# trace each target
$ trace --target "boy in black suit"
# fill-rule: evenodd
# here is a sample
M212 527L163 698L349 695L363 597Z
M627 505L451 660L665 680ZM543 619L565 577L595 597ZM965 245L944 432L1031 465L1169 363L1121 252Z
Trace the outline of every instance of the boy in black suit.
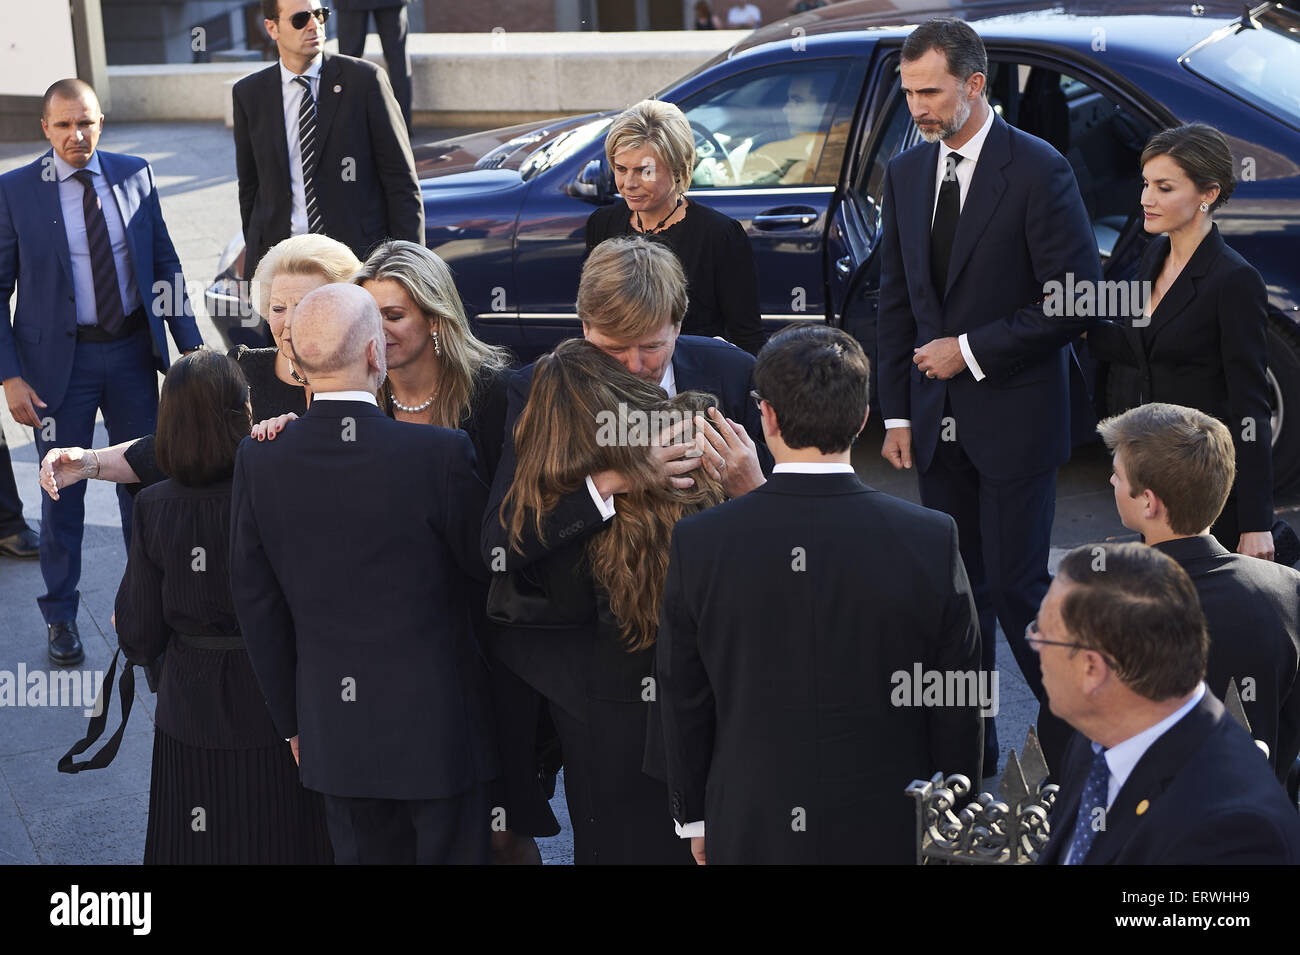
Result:
M1082 546L1066 555L1025 639L1039 656L1051 710L1077 730L1063 758L1060 790L1051 817L1052 833L1039 864L1294 864L1300 860L1300 819L1258 748L1204 683L1209 642L1193 582L1175 561L1153 547L1129 543Z
M691 836L697 861L719 863L912 863L916 856L911 808L900 793L912 779L960 771L978 783L982 749L981 709L997 708L988 691L991 674L979 675L981 636L952 517L878 493L855 477L849 449L868 418L867 360L857 342L837 329L802 325L777 335L761 350L754 375L764 435L777 464L769 481L743 496L678 522L674 532L657 646L657 689L664 727L671 808L680 836ZM962 698L925 698L910 681L935 673Z
M1151 402L1100 423L1098 429L1114 457L1112 479L1117 509L1125 526L1142 534L1144 541L1176 560L1191 577L1207 620L1210 642L1205 681L1216 695L1224 696L1230 679L1235 679L1254 738L1264 744L1280 779L1284 780L1300 750L1300 572L1262 559L1230 553L1209 533L1233 485L1235 470L1234 445L1227 427L1206 413L1178 405Z

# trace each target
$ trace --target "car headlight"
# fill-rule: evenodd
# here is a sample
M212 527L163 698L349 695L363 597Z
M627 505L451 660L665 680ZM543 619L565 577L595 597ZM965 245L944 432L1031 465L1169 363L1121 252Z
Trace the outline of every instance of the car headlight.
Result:
M230 241L223 252L218 262L217 271L219 277L225 277L235 264L244 248L244 240L242 234L237 233Z

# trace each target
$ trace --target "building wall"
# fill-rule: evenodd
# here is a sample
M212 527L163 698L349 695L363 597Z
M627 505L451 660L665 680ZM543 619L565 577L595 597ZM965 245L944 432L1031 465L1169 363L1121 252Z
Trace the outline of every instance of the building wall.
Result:
M207 62L240 56L228 51L250 51L251 58L272 58L273 49L262 27L256 0L101 0L108 63L112 65ZM678 29L690 28L693 0L416 0L408 7L411 32L445 33L537 32L597 30ZM760 9L765 24L787 15L794 0L752 0ZM712 0L714 10L726 27L726 14L734 0ZM336 23L327 23L327 37L336 38ZM202 41L195 41L194 28L203 27Z

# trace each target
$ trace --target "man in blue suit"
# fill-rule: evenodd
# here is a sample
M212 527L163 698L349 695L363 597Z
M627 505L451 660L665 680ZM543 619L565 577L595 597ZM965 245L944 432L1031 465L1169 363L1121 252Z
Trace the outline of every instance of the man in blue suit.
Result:
M1155 547L1128 543L1078 547L1064 557L1027 638L1039 657L1052 711L1074 728L1061 769L1061 787L1050 816L1051 836L1038 859L1038 864L1095 865L1294 865L1300 862L1300 819L1265 756L1204 683L1210 643L1195 584L1175 560Z
M984 669L995 668L995 619L1000 620L1018 665L1041 704L1045 701L1036 655L1027 648L1022 634L1050 583L1047 564L1054 510L1056 469L1071 455L1069 346L1091 319L1050 316L1044 312L1045 284L1072 275L1077 289L1102 278L1095 241L1070 165L1052 146L1004 123L984 97L988 57L977 33L958 19L936 19L917 28L903 45L900 78L912 115L926 142L895 157L888 167L884 189L878 329L879 401L887 430L882 455L899 469L917 465L921 503L952 515L959 528L961 550L980 612ZM1068 731L1041 706L1039 731L1050 763ZM984 775L996 773L998 749L992 718L986 719Z
M164 322L182 353L202 347L202 340L188 306L180 264L163 220L152 169L144 159L96 151L104 119L94 90L81 80L68 79L55 82L45 94L41 128L53 147L33 163L0 177L0 371L8 406L17 422L34 428L39 457L55 446L91 446L96 412L102 408L111 444L147 435L155 428L158 390L157 372L169 366ZM77 627L85 484L64 490L58 502L42 497L41 565L47 593L37 599L48 628L49 656L58 665L74 665L84 658ZM131 499L120 486L118 491L124 538L130 539ZM16 283L19 295L11 318L8 301Z

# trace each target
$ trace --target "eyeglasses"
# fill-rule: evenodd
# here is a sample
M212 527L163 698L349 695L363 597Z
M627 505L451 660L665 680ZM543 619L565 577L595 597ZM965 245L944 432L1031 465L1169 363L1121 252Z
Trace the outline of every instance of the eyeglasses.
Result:
M313 17L322 25L328 20L331 13L331 9L322 7L306 11L300 11L290 16L288 20L293 29L301 31L307 26L309 19ZM277 22L281 19L277 17Z
M1112 669L1119 670L1119 668L1110 656L1104 652L1094 647L1075 642L1064 642L1047 640L1042 638L1038 629L1036 620L1031 620L1025 630L1025 638L1027 643L1034 647L1045 645L1050 645L1091 651L1099 654Z
M754 401L756 406L761 412L761 406L765 399L755 390L751 390L749 393L749 397Z

